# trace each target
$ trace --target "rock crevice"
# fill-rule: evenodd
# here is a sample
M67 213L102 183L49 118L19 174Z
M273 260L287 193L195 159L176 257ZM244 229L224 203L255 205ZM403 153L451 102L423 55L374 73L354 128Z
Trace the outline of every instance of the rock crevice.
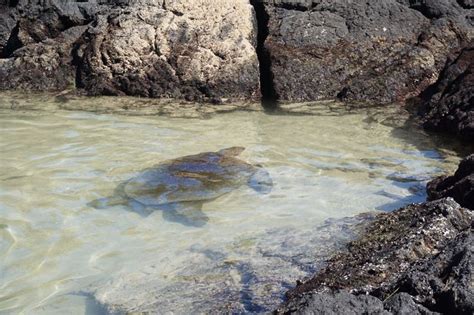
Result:
M260 78L260 85L262 101L263 106L268 109L273 109L277 107L278 96L275 89L274 80L274 76L272 70L272 63L269 51L265 46L265 42L269 34L268 24L270 19L263 2L256 0L251 0L256 15L258 35L257 38L257 50L256 50L259 62Z

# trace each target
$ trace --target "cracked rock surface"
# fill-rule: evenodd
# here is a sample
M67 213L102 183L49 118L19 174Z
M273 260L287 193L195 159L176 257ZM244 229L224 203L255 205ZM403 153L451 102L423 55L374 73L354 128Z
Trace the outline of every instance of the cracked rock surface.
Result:
M202 0L192 2L181 0L171 1L139 1L122 9L99 15L95 22L88 30L84 38L84 43L79 52L83 61L79 68L79 83L91 94L133 95L151 97L170 97L195 101L209 99L218 101L222 98L247 99L259 97L259 81L258 62L255 49L256 37L255 20L252 7L247 1L220 1L218 7L212 1Z

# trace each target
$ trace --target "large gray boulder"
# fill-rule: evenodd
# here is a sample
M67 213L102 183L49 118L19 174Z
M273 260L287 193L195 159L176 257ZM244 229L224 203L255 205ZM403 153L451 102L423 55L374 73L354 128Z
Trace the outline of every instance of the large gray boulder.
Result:
M179 0L169 1L139 1L120 10L114 10L98 16L93 26L88 30L79 52L82 62L79 68L79 84L92 94L135 95L150 97L161 97L184 98L191 100L218 100L223 98L244 99L257 99L259 95L259 81L258 62L255 49L256 43L256 25L252 7L246 0L213 2L207 0L191 1Z

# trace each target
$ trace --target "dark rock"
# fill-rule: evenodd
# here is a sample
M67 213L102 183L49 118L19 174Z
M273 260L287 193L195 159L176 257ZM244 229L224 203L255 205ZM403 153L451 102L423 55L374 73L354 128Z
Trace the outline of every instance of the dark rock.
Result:
M460 207L454 200L449 198L422 204L413 204L392 213L382 214L367 230L361 238L349 244L349 252L337 255L330 260L327 267L310 280L290 291L286 294L290 297L309 291L322 288L341 289L349 289L361 292L369 292L387 282L392 282L413 263L436 254L452 239L461 231L470 227L474 217L471 211Z
M451 197L462 206L470 209L474 209L474 154L465 158L460 164L458 169L453 176L442 176L433 180L427 184L427 189L429 200L433 200L447 197Z
M390 314L402 315L409 314L427 314L425 315L434 314L438 314L437 312L433 312L418 303L414 297L406 293L402 292L403 293L398 293L393 296L389 298L383 303L385 310L389 311Z
M73 52L75 43L82 35L86 29L85 25L89 23L99 9L99 5L95 1L85 2L78 2L54 0L41 1L25 0L19 0L0 4L0 17L5 17L0 23L0 90L13 89L36 90L44 91L65 89L74 85L76 72L73 62Z
M468 314L474 313L474 289L471 281L474 276L474 236L471 229L460 233L446 245L440 253L413 264L400 276L398 280L388 284L383 289L377 288L366 295L355 292L350 294L348 291L332 292L309 291L291 299L275 313L338 314L355 312L355 314L367 313L372 314Z
M397 290L406 292L415 297L418 302L432 309L442 313L469 314L474 314L474 288L472 282L474 275L474 236L471 229L460 234L445 246L441 252L433 257L413 266L394 284L386 291L393 290Z
M15 51L14 57L6 59L0 59L0 89L14 89L37 90L45 91L54 90L65 89L74 85L75 75L75 70L72 64L71 50L75 41L81 36L85 29L85 26L78 26L69 29L63 32L55 39L49 39L39 43L34 43L21 48Z
M472 0L458 0L458 2L462 7L466 9L470 9L474 8L474 1Z
M10 9L6 6L4 6L0 4L0 58L4 56L5 52L4 52L8 42L8 40L16 24L15 18L10 13Z
M359 295L351 294L346 291L338 291L340 292L316 293L312 292L301 296L300 298L291 300L285 308L277 311L276 313L293 314L332 314L336 315L341 314L384 314L391 315L389 314L403 315L408 314L419 315L429 315L440 314L437 312L433 312L422 305L416 302L414 297L406 293L399 293L389 298L384 302L377 298L370 295Z
M452 199L448 198L427 203L410 205L394 212L380 215L367 229L359 239L350 243L347 252L341 253L330 259L327 266L313 278L299 285L287 293L289 301L279 309L278 313L289 313L301 310L305 313L311 313L311 304L307 301L326 299L337 291L342 290L352 293L354 301L359 301L360 296L370 295L384 301L384 309L396 314L406 314L406 310L419 314L428 314L432 311L444 312L449 308L461 314L472 312L472 300L473 289L469 279L473 277L472 240L472 230L474 215L470 210L461 207ZM333 305L327 309L331 311L338 306Z
M421 113L423 124L426 129L430 130L455 134L474 143L474 44L470 44L458 53L453 55L448 61L437 82L431 86L422 94L423 102Z
M3 27L4 32L0 32L0 47L2 47L1 43L5 43L0 51L0 56L4 58L12 56L14 51L32 43L39 43L48 39L53 39L57 37L64 31L72 27L84 25L88 24L99 10L99 6L95 1L83 2L79 2L52 0L42 1L41 2L30 0L21 0L16 2L11 1L7 4L0 5L0 15L9 19L4 21L0 22L0 31Z
M269 35L264 45L270 56L276 94L284 101L307 101L327 99L338 99L351 102L358 101L384 103L403 101L410 97L417 95L436 80L445 62L449 51L459 46L463 39L473 35L472 12L463 8L454 0L408 1L382 0L360 1L320 0L322 1L267 1L266 9L269 16Z
M284 311L285 314L295 313L296 314L319 314L334 315L343 314L347 315L370 314L382 314L390 315L390 313L384 310L384 305L380 300L372 296L364 295L355 296L347 292L341 291L343 292L331 293L324 293L303 295L300 299L291 301L286 307Z

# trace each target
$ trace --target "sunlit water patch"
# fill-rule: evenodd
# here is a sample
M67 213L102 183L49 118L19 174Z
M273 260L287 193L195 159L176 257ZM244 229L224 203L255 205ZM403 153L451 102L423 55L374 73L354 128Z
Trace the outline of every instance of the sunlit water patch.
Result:
M207 120L109 115L64 111L42 112L24 112L5 110L0 112L0 313L49 314L94 314L141 311L186 313L215 311L256 312L269 311L282 301L282 294L299 279L320 268L323 260L353 236L351 226L365 219L361 217L342 219L369 211L390 211L410 202L422 202L425 198L424 185L430 177L454 170L458 158L450 150L436 150L431 140L418 131L389 126L380 122L380 112L374 121L371 112L331 115L301 116L269 115L259 112L239 112L216 116ZM221 149L232 146L247 147L240 157L249 163L262 165L271 175L274 186L270 194L262 195L245 186L204 204L203 210L209 220L204 226L196 227L169 221L159 210L146 217L124 204L100 210L90 207L90 201L111 195L118 185L141 171L162 161L186 155Z

